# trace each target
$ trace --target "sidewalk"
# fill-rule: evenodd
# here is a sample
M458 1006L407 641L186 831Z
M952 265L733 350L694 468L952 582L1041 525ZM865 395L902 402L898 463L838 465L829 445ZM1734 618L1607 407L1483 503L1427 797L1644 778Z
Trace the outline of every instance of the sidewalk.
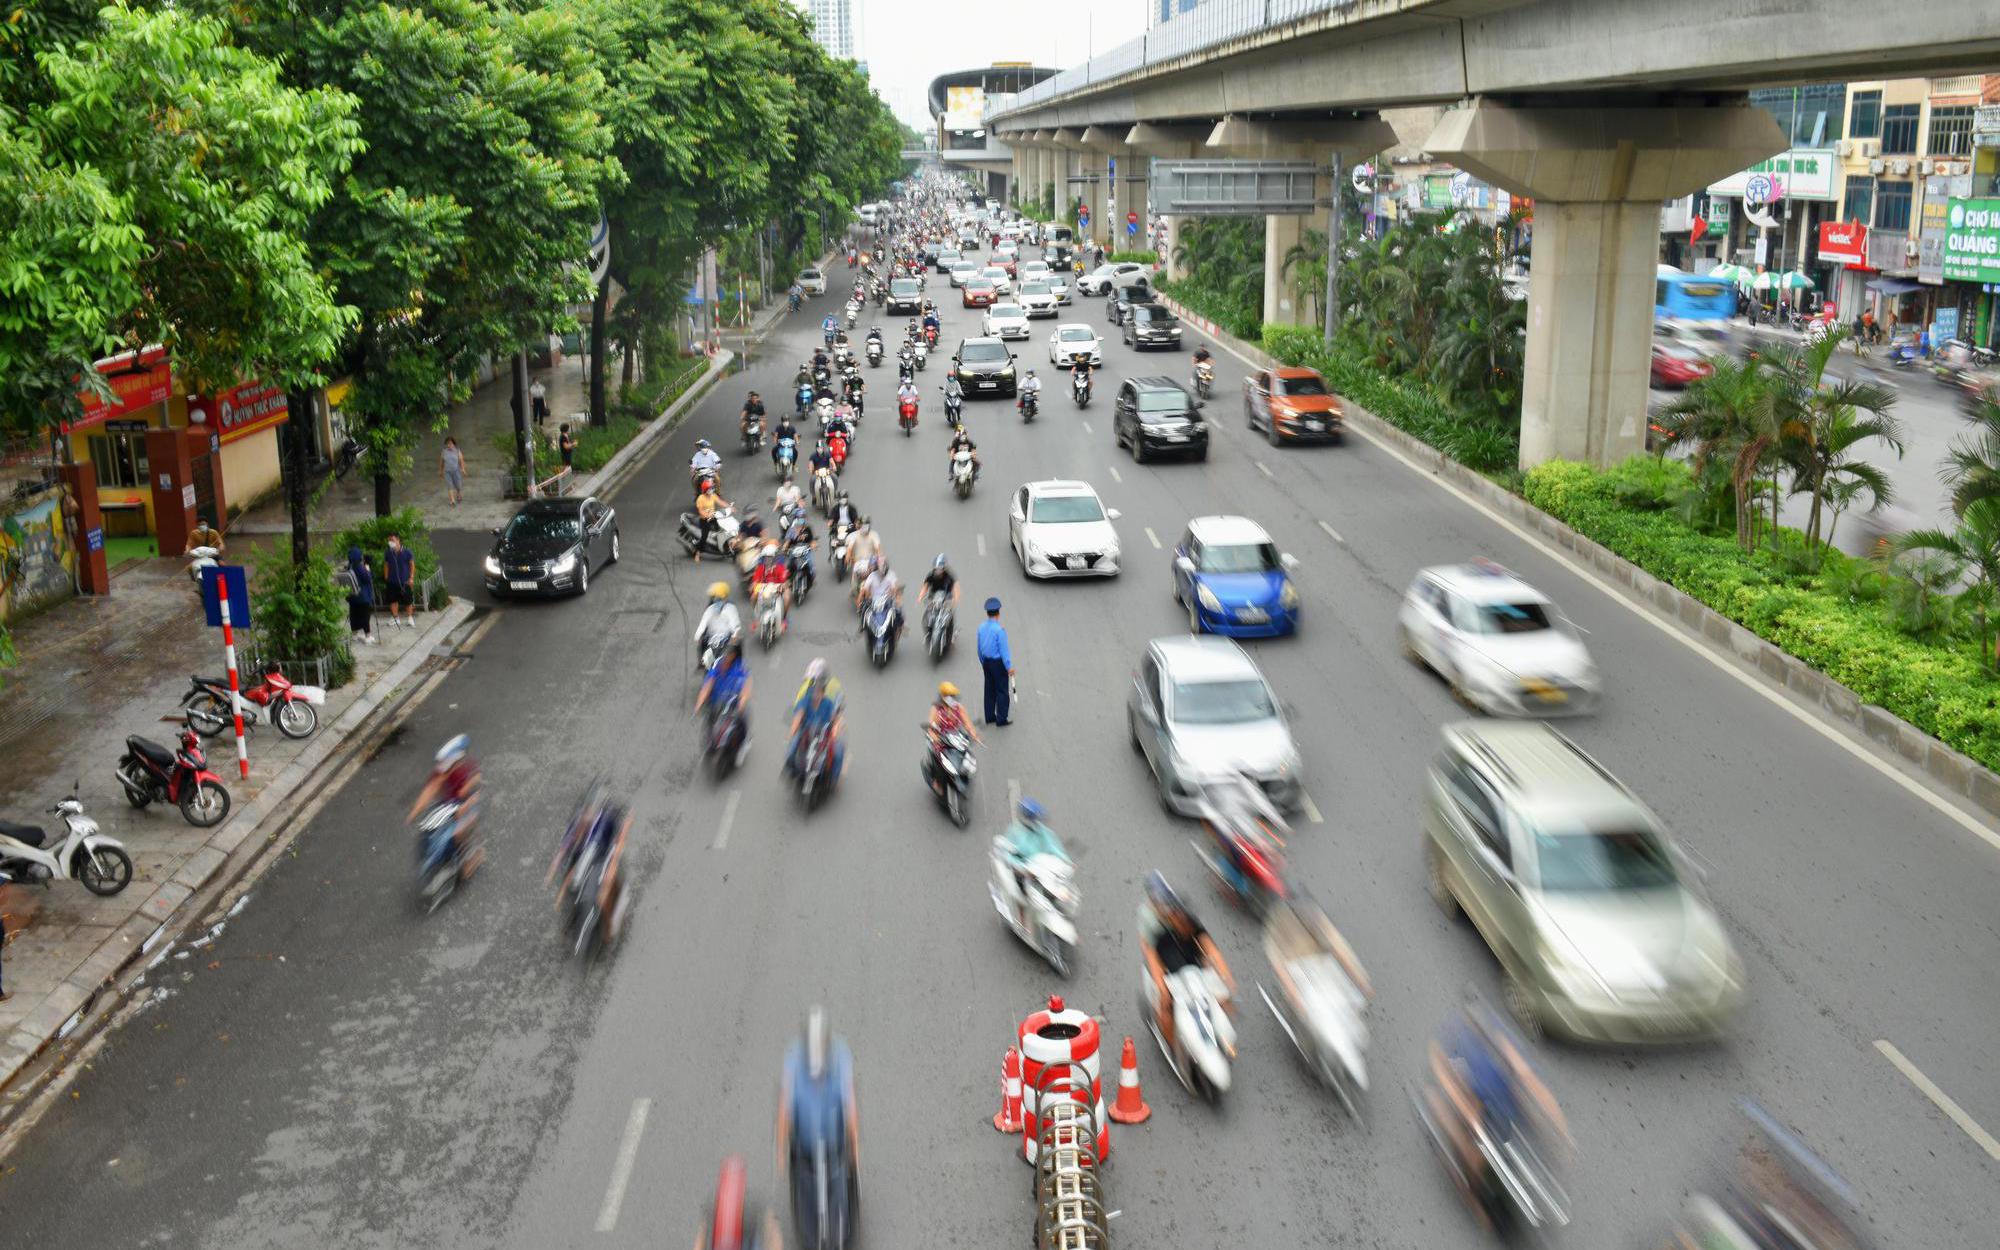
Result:
M192 587L178 562L148 559L119 574L108 597L78 597L26 621L13 631L21 660L0 689L0 756L9 762L0 786L0 814L60 836L61 822L44 811L78 784L85 813L124 845L134 864L134 879L120 895L98 899L73 881L0 888L0 907L17 939L4 953L4 981L13 998L0 1006L0 1089L41 1052L201 886L222 870L229 855L287 807L292 794L471 611L462 599L440 613L420 613L417 629L384 629L379 645L358 647L356 677L319 708L320 726L310 738L293 742L265 724L249 736L250 780L239 778L231 735L218 736L206 745L211 767L224 778L233 800L231 815L214 829L195 829L171 804L132 809L113 773L128 734L141 734L171 747L179 727L160 718L176 713L190 674L223 671L221 633L206 626ZM0 1102L0 1118L14 1111L17 1090Z

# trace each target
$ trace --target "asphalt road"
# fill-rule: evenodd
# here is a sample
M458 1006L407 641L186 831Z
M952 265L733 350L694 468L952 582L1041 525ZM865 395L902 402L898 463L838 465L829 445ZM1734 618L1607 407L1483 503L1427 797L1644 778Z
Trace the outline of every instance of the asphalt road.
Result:
M1000 594L1022 677L1017 725L987 732L973 828L954 830L918 781L919 720L939 675L979 690L969 645L934 669L915 648L873 673L838 596L817 595L771 654L754 654L756 738L747 770L721 786L696 770L688 632L707 580L672 542L690 440L705 433L727 452L726 493L768 492L768 469L729 450L743 382L725 386L616 497L626 556L579 601L507 604L474 653L310 825L215 944L153 973L163 998L119 1034L13 1155L0 1182L0 1246L644 1247L691 1242L722 1155L746 1153L755 1189L768 1196L779 1057L810 1002L823 1001L859 1056L866 1245L984 1247L1025 1242L1031 1217L1026 1173L991 1126L1000 1060L1016 1022L1054 988L1106 1019L1108 1037L1138 1032L1133 916L1143 871L1156 865L1190 889L1245 984L1239 1087L1218 1110L1191 1103L1147 1043L1140 1060L1154 1120L1114 1132L1108 1183L1122 1245L1482 1245L1420 1141L1402 1094L1429 1037L1468 986L1492 994L1496 968L1470 929L1444 921L1423 893L1416 803L1440 724L1462 716L1438 681L1400 660L1390 628L1399 592L1419 565L1488 554L1542 585L1588 633L1609 688L1603 710L1568 727L1712 867L1710 887L1748 963L1752 1000L1726 1041L1658 1050L1540 1049L1576 1135L1574 1247L1657 1245L1686 1188L1711 1175L1742 1094L1763 1099L1858 1184L1887 1245L1984 1246L2000 1218L1997 1165L1877 1049L1885 1039L1977 1123L2000 1128L1995 910L2000 851L1716 664L1369 441L1281 452L1242 431L1239 361L1221 355L1211 462L1140 467L1110 447L1110 384L1137 371L1185 375L1184 356L1137 359L1112 342L1096 403L1075 413L1058 383L1030 428L1003 402L970 405L987 472L970 502L948 493L933 365L918 435L898 438L882 408L894 374L882 369L848 482L907 576L948 550L972 603ZM1309 1081L1249 985L1267 977L1251 926L1202 886L1187 823L1163 816L1122 727L1128 675L1146 639L1185 628L1170 595L1166 550L1191 514L1250 513L1303 562L1304 633L1251 648L1291 706L1320 823L1302 822L1291 859L1348 934L1378 986L1367 1125L1352 1124ZM635 799L638 905L624 950L592 970L565 961L541 873L570 804L598 770ZM1010 780L1044 801L1078 858L1086 922L1077 977L1061 986L993 916L984 888L987 838L1004 826ZM469 730L489 777L492 862L435 917L414 914L406 810L438 741ZM1127 571L1110 583L1028 584L1007 553L1004 501L1021 480L1085 477L1118 509ZM776 784L783 710L813 654L829 656L848 689L853 745L843 789L808 820ZM825 299L792 320L748 380L773 397L816 335ZM483 534L441 538L457 586L474 587ZM938 278L950 345L973 324ZM1022 359L1049 378L1041 322ZM1070 316L1102 325L1102 301L1081 299Z

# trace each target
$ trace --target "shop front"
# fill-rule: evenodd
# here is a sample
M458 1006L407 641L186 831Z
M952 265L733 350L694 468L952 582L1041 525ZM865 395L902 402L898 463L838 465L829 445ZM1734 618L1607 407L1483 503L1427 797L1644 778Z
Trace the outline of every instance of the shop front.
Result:
M2000 299L2000 198L1953 199L1947 207L1941 261L1942 275L1956 286L1962 298L1957 302L1957 336L1977 346L1992 347L2000 342L2000 326L1996 326L1996 299Z

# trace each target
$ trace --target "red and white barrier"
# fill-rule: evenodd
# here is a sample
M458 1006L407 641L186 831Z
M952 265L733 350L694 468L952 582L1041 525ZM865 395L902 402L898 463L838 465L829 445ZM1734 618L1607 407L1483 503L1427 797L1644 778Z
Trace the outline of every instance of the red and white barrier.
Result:
M1019 1025L1018 1042L1022 1060L1023 1105L1022 1110L1023 1158L1032 1165L1036 1160L1041 1127L1040 1112L1045 1101L1056 1095L1083 1102L1092 1109L1100 1152L1108 1154L1108 1119L1102 1097L1099 1025L1088 1013L1067 1008L1061 996L1051 996L1045 1009L1031 1014Z

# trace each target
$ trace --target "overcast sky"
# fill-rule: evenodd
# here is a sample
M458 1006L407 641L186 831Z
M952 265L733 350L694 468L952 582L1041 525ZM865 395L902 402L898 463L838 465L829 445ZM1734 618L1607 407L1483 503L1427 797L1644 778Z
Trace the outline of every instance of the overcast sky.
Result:
M1153 0L996 0L975 4L960 0L851 0L860 38L860 53L880 94L901 119L923 131L929 125L926 94L930 81L941 73L987 65L997 61L1023 61L1060 69L1085 61L1093 50L1104 50L1142 34Z

